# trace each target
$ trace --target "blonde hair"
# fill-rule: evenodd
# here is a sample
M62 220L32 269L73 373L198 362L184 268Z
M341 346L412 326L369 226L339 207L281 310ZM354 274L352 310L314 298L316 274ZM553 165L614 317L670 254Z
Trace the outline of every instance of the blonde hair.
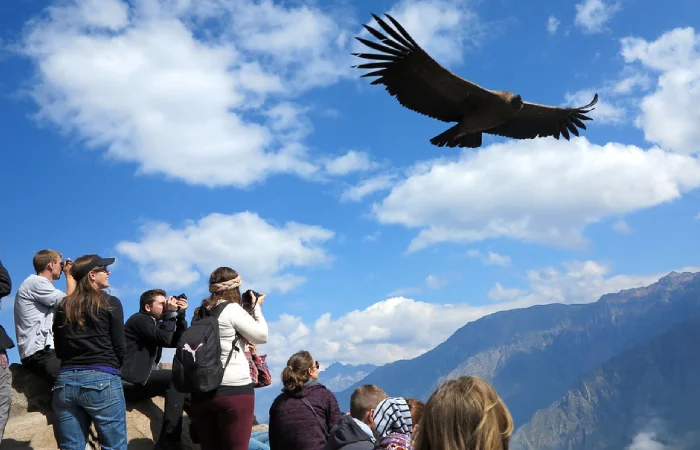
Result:
M508 450L510 438L514 428L512 418L505 404L490 384L480 378L472 376L466 376L445 383L432 394L425 406L415 446L415 450Z

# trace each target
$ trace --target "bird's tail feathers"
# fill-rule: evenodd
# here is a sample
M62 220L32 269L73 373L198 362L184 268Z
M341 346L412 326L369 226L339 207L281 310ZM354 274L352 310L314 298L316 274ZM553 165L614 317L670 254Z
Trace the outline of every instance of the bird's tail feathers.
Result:
M431 144L440 147L446 146L451 148L458 147L479 148L482 144L482 134L481 132L466 134L460 134L459 129L458 131L459 124L448 129L442 133L434 137L430 140Z

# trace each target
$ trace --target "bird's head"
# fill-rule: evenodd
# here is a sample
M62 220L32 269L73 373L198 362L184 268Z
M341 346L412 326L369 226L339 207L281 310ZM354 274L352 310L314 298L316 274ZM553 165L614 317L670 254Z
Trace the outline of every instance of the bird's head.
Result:
M509 102L511 106L514 110L519 111L521 110L523 106L523 102L521 96L516 94L514 94L510 96Z

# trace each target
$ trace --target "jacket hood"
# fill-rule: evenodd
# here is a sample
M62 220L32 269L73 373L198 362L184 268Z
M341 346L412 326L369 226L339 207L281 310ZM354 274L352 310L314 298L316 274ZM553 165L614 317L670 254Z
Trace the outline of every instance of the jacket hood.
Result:
M283 388L282 392L291 397L296 398L302 398L306 396L311 392L317 389L322 389L326 387L317 380L309 380L300 391L294 392L289 391Z
M371 444L372 442L370 436L364 431L360 427L350 415L343 415L337 425L331 429L326 443L322 450L336 450L350 444L365 441Z

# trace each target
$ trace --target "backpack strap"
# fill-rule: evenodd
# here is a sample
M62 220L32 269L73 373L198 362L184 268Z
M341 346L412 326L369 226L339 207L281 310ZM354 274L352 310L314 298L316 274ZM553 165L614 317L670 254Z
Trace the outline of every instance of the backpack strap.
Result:
M214 317L218 318L223 311L229 304L229 302L223 302L207 311L206 308L199 308L205 310L205 314ZM231 350L228 355L226 362L224 365L224 371L229 363L233 354L234 350L237 350L237 343L240 339L240 335L234 328L235 336L232 342L232 346Z
M311 410L315 418L321 427L321 428L325 433L327 430L326 424L322 422L318 415L316 411L310 403L306 398L302 398L302 400Z

